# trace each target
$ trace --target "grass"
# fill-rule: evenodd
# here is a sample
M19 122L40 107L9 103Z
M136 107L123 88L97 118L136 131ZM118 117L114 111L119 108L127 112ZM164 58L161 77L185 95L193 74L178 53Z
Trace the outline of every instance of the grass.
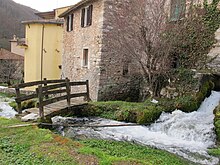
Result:
M166 164L179 165L190 164L190 163L179 158L174 155L170 154L170 153L159 150L133 144L125 142L121 142L102 140L87 140L81 142L87 146L81 149L80 148L81 153L90 154L92 154L96 156L100 159L101 159L100 164L105 165L109 164L109 165L113 162L118 163L122 162L126 162L131 164L135 164L154 165L162 165Z
M188 165L188 162L176 156L165 151L150 148L123 142L118 142L102 140L92 140L76 141L57 135L53 133L49 130L39 128L35 126L24 127L16 128L5 128L5 126L20 124L21 122L15 119L8 119L0 118L0 165L9 165L11 164L16 165L20 164L25 165L52 165L59 165L66 164L64 165L85 164L99 164L103 165L120 164L145 164L166 165L170 164L177 165Z

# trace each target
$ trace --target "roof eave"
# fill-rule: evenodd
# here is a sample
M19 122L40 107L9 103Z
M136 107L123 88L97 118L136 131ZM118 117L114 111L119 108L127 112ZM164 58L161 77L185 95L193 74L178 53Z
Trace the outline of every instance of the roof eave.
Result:
M93 0L83 0L74 5L69 9L63 13L58 16L59 18L63 18L64 17L71 12L77 9L86 3L90 2L91 1Z
M58 21L52 21L48 20L48 21L43 20L45 21L39 20L31 20L29 21L22 21L21 23L25 25L26 24L55 24L60 25L64 24L64 21L63 20L61 21L62 20Z

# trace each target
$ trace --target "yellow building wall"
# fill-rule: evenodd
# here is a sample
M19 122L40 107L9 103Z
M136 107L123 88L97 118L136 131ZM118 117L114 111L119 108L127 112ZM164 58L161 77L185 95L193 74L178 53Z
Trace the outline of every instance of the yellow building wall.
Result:
M64 7L55 9L55 19L59 19L59 15L60 15L70 8L72 6L67 6L69 7Z
M31 24L27 24L26 27L26 38L28 47L25 50L25 63L24 80L25 82L36 81L41 80L41 76L42 78L53 79L59 79L61 76L61 70L58 65L61 65L62 33L63 29L61 25L53 24L47 24L33 23ZM43 57L42 59L43 63L42 68L42 77L41 74L41 57ZM44 33L42 32L44 27ZM44 54L41 53L43 48L43 53ZM42 46L42 41L43 43L43 47Z

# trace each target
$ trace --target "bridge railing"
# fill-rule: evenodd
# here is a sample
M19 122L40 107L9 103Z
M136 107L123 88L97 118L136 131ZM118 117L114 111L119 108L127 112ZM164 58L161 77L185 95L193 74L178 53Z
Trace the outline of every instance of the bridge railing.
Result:
M21 92L21 90L25 88L37 86L40 84L43 84L41 85L46 86L50 84L53 84L65 82L65 79L53 80L47 80L45 77L44 80L40 81L36 81L24 83L18 84L12 87L14 87L16 91L16 96L15 100L17 104L18 109L18 113L21 114L22 112L22 108L21 103L25 101L33 99L38 98L37 93L34 91L28 92L30 93L26 95L22 95Z
M22 112L21 102L36 98L38 101L39 114L42 119L44 116L44 106L60 101L65 100L67 100L67 104L69 108L70 106L70 102L71 98L82 97L86 97L84 98L88 101L90 100L89 93L89 81L74 82L70 82L70 81L67 77L66 79L58 80L49 80L45 79L42 81L38 81L25 83L19 84L15 86L16 92L16 98L15 100L17 104L18 108L18 113L21 114ZM31 94L27 95L21 95L21 89L27 87L34 87L32 86L37 86L36 90ZM86 92L76 93L71 93L71 87L76 86L81 86L83 85L85 86ZM53 97L50 96L54 95L53 96Z

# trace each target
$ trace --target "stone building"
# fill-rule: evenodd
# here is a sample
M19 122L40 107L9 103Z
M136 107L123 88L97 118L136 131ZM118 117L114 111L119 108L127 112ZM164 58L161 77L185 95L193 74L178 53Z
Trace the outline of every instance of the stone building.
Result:
M0 48L0 82L8 82L6 83L10 84L10 81L14 80L21 81L23 80L24 60L24 57L20 55L16 54L2 48Z
M17 35L14 35L12 40L10 40L11 46L11 52L19 55L24 56L25 49L18 45L20 44L17 43L22 42L24 41L24 38L19 38L15 36Z
M114 18L118 18L122 20L127 19L128 9L132 8L130 4L131 0L82 0L65 12L59 16L65 18L65 29L63 35L62 73L63 77L68 77L72 81L85 80L89 80L90 84L90 94L92 100L118 100L122 99L124 100L128 99L137 100L139 95L139 90L140 82L138 78L141 73L140 65L127 54L121 51L122 49L121 45L115 44L116 43L112 37L118 35L118 22ZM168 16L174 20L180 19L185 16L190 0L167 0L165 6ZM151 1L146 0L146 4ZM132 17L130 21L134 21ZM202 1L199 1L195 3L199 3Z

